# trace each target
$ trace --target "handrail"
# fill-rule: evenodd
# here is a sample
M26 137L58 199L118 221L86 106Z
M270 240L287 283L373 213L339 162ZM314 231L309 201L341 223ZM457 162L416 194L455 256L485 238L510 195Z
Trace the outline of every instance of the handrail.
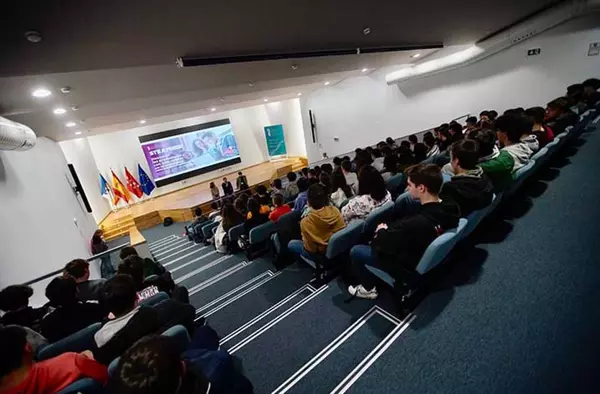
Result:
M95 260L109 254L113 252L121 249L130 245L130 243L128 242L112 248L105 251L92 256L86 260L89 261ZM62 272L65 269L63 268L56 270L31 280L23 283L23 284L28 286L46 279L56 275Z

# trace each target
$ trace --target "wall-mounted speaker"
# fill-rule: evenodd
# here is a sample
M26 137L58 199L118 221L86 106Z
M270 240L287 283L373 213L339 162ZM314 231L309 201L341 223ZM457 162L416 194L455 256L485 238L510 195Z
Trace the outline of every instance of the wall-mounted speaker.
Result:
M76 185L72 187L75 193L79 194L80 197L88 213L92 213L92 209L90 205L84 190L80 182L79 178L75 169L73 165L68 163L68 167L72 177Z

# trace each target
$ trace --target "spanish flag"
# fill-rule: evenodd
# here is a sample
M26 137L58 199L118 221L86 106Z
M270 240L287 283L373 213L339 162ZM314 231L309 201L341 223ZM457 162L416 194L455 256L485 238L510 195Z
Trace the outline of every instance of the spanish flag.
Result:
M112 177L113 191L113 205L117 205L119 199L121 199L128 204L131 197L129 193L115 173L111 170Z

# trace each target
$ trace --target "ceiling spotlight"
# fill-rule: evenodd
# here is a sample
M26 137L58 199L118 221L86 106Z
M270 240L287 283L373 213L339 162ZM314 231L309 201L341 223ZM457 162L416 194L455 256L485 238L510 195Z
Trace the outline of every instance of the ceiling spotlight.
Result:
M70 121L66 123L65 126L68 127L72 127L76 126L76 123L72 121Z
M67 86L66 86L62 88L61 87L61 92L65 94L67 94L71 92L71 87Z
M268 98L264 98L263 100L264 102L268 102L270 100Z
M411 58L416 58L420 57L421 54L419 53L415 53L417 54L411 55Z
M297 70L299 66L296 64L292 64L292 70Z
M56 115L62 115L66 113L66 110L64 108L58 107L53 110L53 113Z
M40 33L37 31L26 31L24 35L27 40L32 43L38 43L42 41L42 37Z
M211 112L215 112L216 110L216 109L214 106L212 109L211 107Z
M70 108L74 111L80 110L79 109L79 107L77 106L73 106Z
M53 93L47 89L43 88L37 88L39 89L35 89L32 93L32 96L36 98L44 98L49 96Z
M146 120L144 119L142 119L140 120L139 121L140 124L145 124L146 122Z
M369 27L365 27L363 30L363 34L365 35L369 35L371 33L371 29Z
M303 94L299 92L298 94L297 92L297 96L301 96Z
M360 71L364 73L368 71L368 69L366 68L364 68Z
M220 100L221 102L225 102L225 98L223 97L221 97Z
M326 86L330 85L330 83L331 82L327 81L323 84Z
M80 131L78 131L73 134L77 135L81 135L83 133Z
M253 87L253 83L249 82L251 83L248 83L249 88L250 87Z

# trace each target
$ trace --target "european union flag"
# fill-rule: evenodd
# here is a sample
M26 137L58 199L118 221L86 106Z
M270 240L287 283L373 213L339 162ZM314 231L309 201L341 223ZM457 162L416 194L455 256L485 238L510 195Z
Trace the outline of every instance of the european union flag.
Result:
M142 167L138 163L138 169L140 184L142 190L148 197L155 188L155 185L149 177L145 172Z

